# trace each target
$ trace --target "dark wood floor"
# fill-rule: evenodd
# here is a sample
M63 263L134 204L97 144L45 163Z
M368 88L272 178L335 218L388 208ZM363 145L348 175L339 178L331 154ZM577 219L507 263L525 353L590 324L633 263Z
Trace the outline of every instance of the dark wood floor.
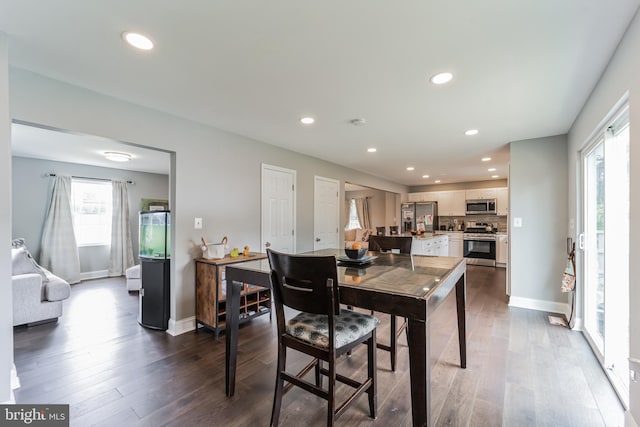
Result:
M230 399L224 395L224 336L217 343L210 332L187 333L177 337L140 327L137 323L137 294L127 294L123 278L88 281L72 287L72 296L65 304L63 317L56 323L15 329L15 361L22 387L16 390L17 403L70 403L71 426L99 425L108 426L265 426L269 424L275 371L275 326L266 315L254 320L241 329L236 396ZM449 298L439 309L432 322L432 412L436 426L623 426L623 410L581 333L549 324L545 313L507 307L504 291L504 269L469 266L467 280L468 369L459 369L454 298ZM407 349L404 336L401 341L398 369L394 374L389 369L388 353L378 351L378 419L369 419L366 397L362 398L339 419L338 424L346 426L406 426L411 425ZM281 419L282 426L319 426L325 423L325 405L322 400L295 388L284 397ZM363 375L366 352L363 347L340 361L340 369L350 375ZM387 316L379 315L383 323L378 333L379 340L386 340L389 334ZM292 365L302 366L306 359L293 353L289 358Z

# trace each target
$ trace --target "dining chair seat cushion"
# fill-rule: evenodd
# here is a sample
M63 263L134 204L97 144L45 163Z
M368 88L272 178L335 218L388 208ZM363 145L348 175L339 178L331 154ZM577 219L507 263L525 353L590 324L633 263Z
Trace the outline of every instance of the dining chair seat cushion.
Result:
M327 348L329 343L328 320L328 316L320 314L314 314L301 312L287 322L286 329L286 333L294 337L312 344L319 347ZM380 322L376 317L366 314L349 310L342 309L340 314L335 316L335 347L338 348L353 342L370 333Z

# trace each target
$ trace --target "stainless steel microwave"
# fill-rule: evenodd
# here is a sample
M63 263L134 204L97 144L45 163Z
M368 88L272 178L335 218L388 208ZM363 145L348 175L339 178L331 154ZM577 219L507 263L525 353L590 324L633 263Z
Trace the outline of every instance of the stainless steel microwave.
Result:
M497 213L496 208L496 199L484 199L480 200L466 200L466 215L479 215L483 214L488 215L494 215Z

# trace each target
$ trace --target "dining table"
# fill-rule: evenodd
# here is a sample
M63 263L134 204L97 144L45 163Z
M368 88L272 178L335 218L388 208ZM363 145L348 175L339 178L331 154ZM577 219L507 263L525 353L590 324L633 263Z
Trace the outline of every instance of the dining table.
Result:
M352 260L346 257L344 249L324 249L300 254L312 256L336 256L340 303L347 305L403 317L407 319L407 339L409 358L412 421L414 426L432 426L430 406L431 400L430 368L430 340L429 329L431 317L448 295L455 289L460 362L460 368L466 368L466 332L465 327L466 263L464 258L375 252L368 252L361 260ZM270 288L270 268L268 259L264 259L226 266L226 289L227 301L226 324L225 385L227 397L235 394L235 379L238 351L238 332L241 289L244 283Z

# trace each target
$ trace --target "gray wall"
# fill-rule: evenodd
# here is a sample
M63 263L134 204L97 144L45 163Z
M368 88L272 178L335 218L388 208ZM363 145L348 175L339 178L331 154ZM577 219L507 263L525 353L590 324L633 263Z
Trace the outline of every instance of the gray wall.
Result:
M11 239L11 210L3 207L0 211L0 242L6 242L0 246L0 294L0 403L9 402L12 397L11 386L11 373L13 362L13 338L12 287L8 285L11 281L11 260L9 243ZM8 67L8 41L6 35L0 31L0 204L6 207L11 205L11 154L10 129Z
M108 179L113 180L130 180L135 182L128 185L130 216L134 254L137 264L138 232L138 212L141 207L140 198L169 199L169 179L167 175L147 173L61 162L27 158L14 156L12 179L13 190L12 203L13 220L12 229L13 237L24 237L30 250L36 259L39 259L41 237L46 213L51 197L53 179L43 176L47 173ZM79 247L81 274L107 270L109 265L109 246Z
M194 257L198 256L200 236L215 237L228 235L230 247L248 245L253 248L260 248L260 182L261 164L265 163L297 170L297 226L296 247L298 251L313 250L313 187L315 175L352 182L396 193L406 193L408 188L382 179L207 126L122 101L19 69L10 68L10 97L12 118L19 120L150 147L155 147L174 153L171 177L175 180L170 195L170 202L173 208L171 294L171 312L170 329L176 320L189 320L194 314ZM193 228L194 217L203 217L203 230ZM343 204L339 212L345 212Z
M640 222L634 220L640 217L640 120L640 54L640 18L637 13L602 76L573 125L568 135L569 149L568 169L569 173L569 217L576 225L570 232L575 239L582 229L580 214L580 202L579 159L580 151L588 141L591 134L624 95L628 92L630 108L630 226L630 242L640 242ZM640 330L640 312L637 308L640 303L640 287L637 279L640 275L640 246L631 243L629 251L629 270L630 284L629 288L630 338L630 357L640 358L640 334L632 332ZM634 419L636 424L640 424L640 382L630 382L630 416ZM577 251L578 274L577 279L577 297L579 309L583 298L580 269L582 262L582 251ZM579 321L582 316L581 308L577 313Z
M510 256L511 297L549 302L566 303L566 296L560 292L560 278L565 266L566 256L567 218L567 141L565 135L514 142L510 144L510 241ZM514 218L522 218L522 228L513 227Z

